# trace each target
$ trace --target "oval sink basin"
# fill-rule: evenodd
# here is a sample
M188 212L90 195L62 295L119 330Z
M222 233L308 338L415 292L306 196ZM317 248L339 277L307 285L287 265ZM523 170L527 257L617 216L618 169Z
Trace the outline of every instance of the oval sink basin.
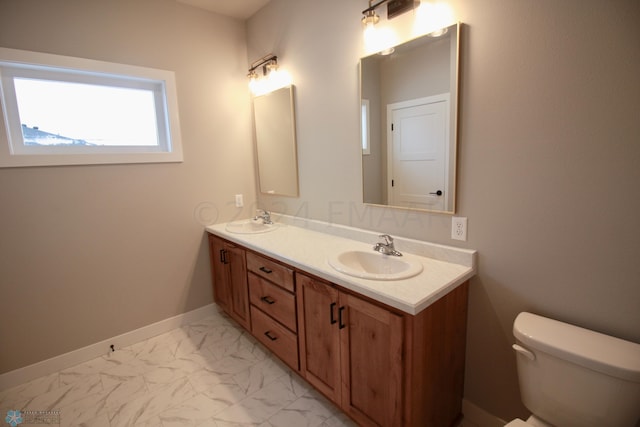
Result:
M418 261L412 258L384 255L376 252L354 251L349 251L338 254L328 260L330 266L336 270L345 274L356 277L375 280L397 280L409 278L415 276L423 271L423 265Z
M243 234L253 234L269 232L274 230L277 228L277 224L264 224L261 219L257 220L250 219L248 220L240 221L228 223L225 227L226 230L232 233Z

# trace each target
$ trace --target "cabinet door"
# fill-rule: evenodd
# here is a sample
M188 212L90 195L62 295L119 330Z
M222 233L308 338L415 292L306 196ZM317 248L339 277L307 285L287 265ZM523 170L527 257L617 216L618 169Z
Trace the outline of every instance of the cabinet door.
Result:
M296 278L298 289L299 335L302 373L308 381L329 398L340 405L341 386L340 381L340 341L338 325L338 290L322 282L297 273Z
M235 320L245 328L250 330L249 302L245 253L243 249L215 236L209 235L211 265L212 267L214 300L219 305Z
M231 292L229 280L227 278L227 268L225 260L224 244L223 240L212 235L209 235L209 245L211 265L213 285L213 291L214 301L227 312L230 310Z
M225 241L225 260L227 264L228 272L228 277L230 284L231 296L230 315L239 323L248 330L250 330L249 299L246 266L245 251L242 249Z
M342 408L361 425L384 426L402 426L402 346L403 340L402 317L352 295L340 293L340 311L339 321L340 325L342 384Z

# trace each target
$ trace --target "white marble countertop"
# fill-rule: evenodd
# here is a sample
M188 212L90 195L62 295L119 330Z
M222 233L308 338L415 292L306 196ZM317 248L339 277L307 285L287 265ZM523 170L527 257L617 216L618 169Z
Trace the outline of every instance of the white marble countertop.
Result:
M207 226L206 231L256 251L334 283L410 314L415 315L446 294L476 274L476 251L395 237L395 246L397 250L420 261L424 268L421 274L407 279L390 281L379 281L353 277L334 270L327 261L331 256L344 251L353 250L373 251L373 245L379 241L377 233L344 226L309 220L302 220L281 216L275 220L278 226L276 230L264 233L250 234L232 233L226 230L226 223Z

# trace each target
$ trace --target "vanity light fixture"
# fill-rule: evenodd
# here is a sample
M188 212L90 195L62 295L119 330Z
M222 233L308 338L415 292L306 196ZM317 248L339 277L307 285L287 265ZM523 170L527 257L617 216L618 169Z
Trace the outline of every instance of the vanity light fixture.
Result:
M277 61L277 56L273 54L268 54L257 60L252 63L248 71L247 75L251 80L259 78L259 74L255 71L261 67L262 67L263 76L266 77L272 70L277 70L278 66Z
M380 19L380 18L375 11L375 9L371 9L371 5L370 8L364 11L363 12L362 24L366 27L369 27L378 23ZM370 1L369 3L371 4L371 0Z
M387 21L397 16L414 9L421 4L420 0L379 0L374 3L374 0L369 0L369 7L362 11L363 16L361 20L364 27L364 34L365 50L370 53L376 52L382 55L388 55L394 52L393 46L397 44L397 38L394 32L391 28L377 28L376 25L380 21L380 17L375 10L386 3L387 7L386 15Z
M375 10L380 6L386 3L387 5L387 19L391 19L415 8L420 5L420 0L380 0L374 4L373 0L369 0L369 7L361 12L363 15L362 22L365 27L369 27L378 23L380 19Z
M278 65L277 56L273 54L268 54L251 63L247 76L250 79L249 86L254 95L260 95L291 84L291 79L288 73L280 71ZM262 67L262 76L259 75L258 70Z

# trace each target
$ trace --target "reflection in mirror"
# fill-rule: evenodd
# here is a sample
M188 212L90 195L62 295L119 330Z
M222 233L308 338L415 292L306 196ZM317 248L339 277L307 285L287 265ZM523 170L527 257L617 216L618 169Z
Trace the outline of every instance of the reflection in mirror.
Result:
M458 24L446 28L446 33L437 36L433 33L396 46L392 54L386 55L375 54L361 59L360 63L363 188L363 203L455 213L455 188L457 139L459 28Z
M294 109L293 86L289 86L254 98L254 120L260 192L268 194L290 196L298 196L298 181Z

